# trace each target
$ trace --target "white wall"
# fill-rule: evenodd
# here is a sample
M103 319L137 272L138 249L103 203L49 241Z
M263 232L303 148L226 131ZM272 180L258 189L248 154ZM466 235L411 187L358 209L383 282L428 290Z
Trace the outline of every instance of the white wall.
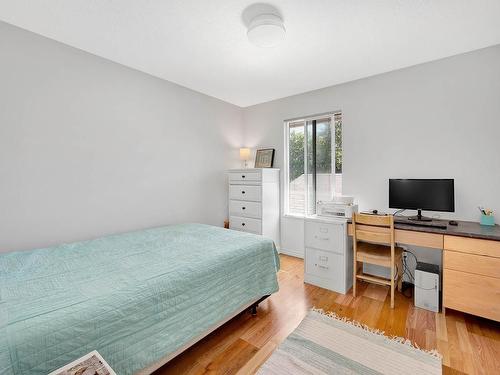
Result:
M240 145L277 148L276 167L283 168L283 119L341 109L344 117L344 194L355 194L362 208L387 209L387 179L391 177L450 177L456 180L456 214L442 215L477 221L477 204L487 205L500 213L499 141L500 137L500 46L242 109L0 22L0 252L39 247L112 233L177 222L196 221L220 225L227 212L225 168L238 167L237 149ZM282 223L282 247L298 255L304 252L301 220L284 219Z
M236 153L242 138L242 114L240 108L0 22L0 252L38 247L113 233L178 222L199 222L222 225L227 209L225 168L238 167Z
M371 209L388 210L388 178L455 178L456 214L442 213L440 217L478 220L478 204L490 207L497 212L497 223L500 221L500 45L474 52L307 93L250 107L244 109L244 139L247 147L273 147L277 150L276 167L283 168L283 120L340 109L343 114L343 143L344 149L343 180L343 193L356 196L362 210ZM282 235L293 232L293 237L282 239L282 250L289 248L294 254L303 244L303 234L297 232L300 226L286 218L282 222ZM418 251L423 260L439 261L440 256L423 251Z

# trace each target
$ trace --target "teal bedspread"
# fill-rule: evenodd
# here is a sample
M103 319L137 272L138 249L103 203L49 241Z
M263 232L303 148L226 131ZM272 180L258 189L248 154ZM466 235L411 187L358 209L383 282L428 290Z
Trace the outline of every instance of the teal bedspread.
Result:
M273 241L259 236L200 224L184 224L110 236L98 239L30 251L0 254L0 374L46 374L93 350L97 350L118 374L131 374L155 362L165 355L174 351L244 305L264 295L272 294L278 290L276 273L279 267L279 260Z

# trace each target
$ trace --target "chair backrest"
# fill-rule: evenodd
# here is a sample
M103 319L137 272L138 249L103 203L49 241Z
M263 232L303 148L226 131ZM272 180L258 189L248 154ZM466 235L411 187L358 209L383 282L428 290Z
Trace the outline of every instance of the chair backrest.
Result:
M373 215L354 213L352 221L353 227L353 239L355 242L360 241L394 246L394 217L391 215Z

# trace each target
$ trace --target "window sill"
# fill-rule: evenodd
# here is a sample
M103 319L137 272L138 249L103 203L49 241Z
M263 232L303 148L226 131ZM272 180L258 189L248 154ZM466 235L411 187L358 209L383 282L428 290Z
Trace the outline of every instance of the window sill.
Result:
M303 214L293 214L287 213L289 214L283 214L283 218L297 219L301 219L301 220L305 219L306 216Z

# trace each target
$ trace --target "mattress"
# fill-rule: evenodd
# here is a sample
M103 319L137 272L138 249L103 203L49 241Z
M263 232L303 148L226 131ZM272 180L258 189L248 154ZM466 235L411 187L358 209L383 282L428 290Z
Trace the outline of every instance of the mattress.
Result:
M273 241L260 236L199 224L183 224L139 231L30 251L0 254L0 374L46 374L94 350L98 351L118 374L132 374L179 348L246 304L278 290L276 273L279 267L279 259Z

